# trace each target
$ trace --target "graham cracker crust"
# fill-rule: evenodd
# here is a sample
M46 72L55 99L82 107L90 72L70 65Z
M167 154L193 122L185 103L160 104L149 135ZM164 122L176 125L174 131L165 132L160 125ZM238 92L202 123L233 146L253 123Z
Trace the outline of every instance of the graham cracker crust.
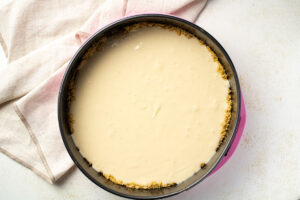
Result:
M205 45L207 49L210 53L213 58L214 62L218 64L217 72L221 75L222 78L228 80L228 77L224 68L213 50L201 40L192 34L180 28L171 25L156 23L152 23L143 22L139 23L127 26L120 30L117 34L125 35L135 30L140 28L151 27L161 27L161 28L176 32L179 36L183 35L189 39L191 38L195 38L199 41L200 45ZM154 181L146 185L141 185L133 182L127 183L117 179L111 174L106 174L102 172L97 172L103 175L107 179L117 184L125 186L129 188L142 189L151 189L167 187L172 186L177 184L175 183L168 183L156 182ZM229 88L228 90L227 102L228 106L225 112L225 116L222 125L222 130L220 134L219 144L215 151L217 151L224 140L227 132L231 117L232 106L232 102L231 91ZM85 65L88 59L92 56L97 52L102 51L102 45L106 42L108 38L104 35L98 42L94 44L89 48L87 52L82 58L82 60L77 69L77 70L81 70ZM76 83L76 74L72 80L69 84L69 90L68 105L70 109L71 102L76 100L75 94L76 86L75 81ZM69 118L69 125L71 134L75 131L72 125L74 122L73 116L70 112L68 116ZM203 169L206 165L206 163L201 163L199 169ZM85 158L84 158L91 168L93 164Z

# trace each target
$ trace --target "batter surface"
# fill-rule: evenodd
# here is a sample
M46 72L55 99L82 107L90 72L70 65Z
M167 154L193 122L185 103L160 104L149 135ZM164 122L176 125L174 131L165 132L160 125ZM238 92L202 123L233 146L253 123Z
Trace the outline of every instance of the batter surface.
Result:
M76 100L72 102L70 111L73 116L74 121L72 125L74 141L83 156L91 163L93 168L115 182L131 187L142 188L160 187L182 182L200 169L201 164L209 161L216 151L220 140L229 106L228 100L229 90L229 82L218 72L219 64L207 47L194 37L190 38L183 34L179 35L176 31L154 26L141 28L130 31L125 37L106 42L100 52L96 52L79 72L75 92Z

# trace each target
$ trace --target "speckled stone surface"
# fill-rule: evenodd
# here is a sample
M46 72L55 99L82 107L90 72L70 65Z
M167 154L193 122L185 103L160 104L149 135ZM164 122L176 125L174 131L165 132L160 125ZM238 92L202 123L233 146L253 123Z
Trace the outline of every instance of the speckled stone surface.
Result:
M300 109L300 1L282 0L249 1L235 0L210 0L198 19L197 23L215 37L224 47L234 62L239 75L247 110L247 123L241 142L232 158L217 172L193 188L170 199L212 199L216 200L231 199L287 199L296 200L300 198ZM0 199L29 199L33 200L44 199L102 199L111 200L120 198L101 189L87 179L79 170L75 169L62 181L55 185L51 185L30 171L4 155L0 153ZM3 53L0 50L0 68L4 67L5 61Z

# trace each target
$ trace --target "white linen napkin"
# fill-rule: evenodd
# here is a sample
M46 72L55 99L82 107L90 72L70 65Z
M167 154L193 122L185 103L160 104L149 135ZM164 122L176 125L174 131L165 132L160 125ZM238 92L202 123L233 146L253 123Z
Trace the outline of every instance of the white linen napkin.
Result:
M0 151L33 171L49 182L54 183L72 167L73 163L65 149L59 131L57 115L57 104L58 92L62 77L70 59L83 42L92 34L108 23L127 15L146 12L162 13L176 15L191 21L195 21L208 0L176 0L172 1L162 0L113 0L101 1L97 0L85 1L78 0L68 1L55 0L51 1L28 0L26 1L13 1L0 8L0 43L7 58L7 64L4 68L0 68Z

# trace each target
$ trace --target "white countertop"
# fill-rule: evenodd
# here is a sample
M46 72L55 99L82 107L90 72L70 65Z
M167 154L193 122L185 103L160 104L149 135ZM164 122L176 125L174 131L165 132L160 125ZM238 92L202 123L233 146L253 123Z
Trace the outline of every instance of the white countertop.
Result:
M239 76L246 104L247 114L247 123L241 142L234 155L225 166L216 173L188 191L169 199L231 199L288 199L295 200L300 199L300 54L300 1L284 0L247 1L239 0L210 0L196 23L213 35L223 46L231 57ZM122 199L99 188L85 177L78 169L74 169L64 180L55 185L51 185L26 168L20 165L3 154L0 154L0 199L29 199L33 200L44 199L50 200L55 199ZM0 51L0 68L5 64L3 52Z

